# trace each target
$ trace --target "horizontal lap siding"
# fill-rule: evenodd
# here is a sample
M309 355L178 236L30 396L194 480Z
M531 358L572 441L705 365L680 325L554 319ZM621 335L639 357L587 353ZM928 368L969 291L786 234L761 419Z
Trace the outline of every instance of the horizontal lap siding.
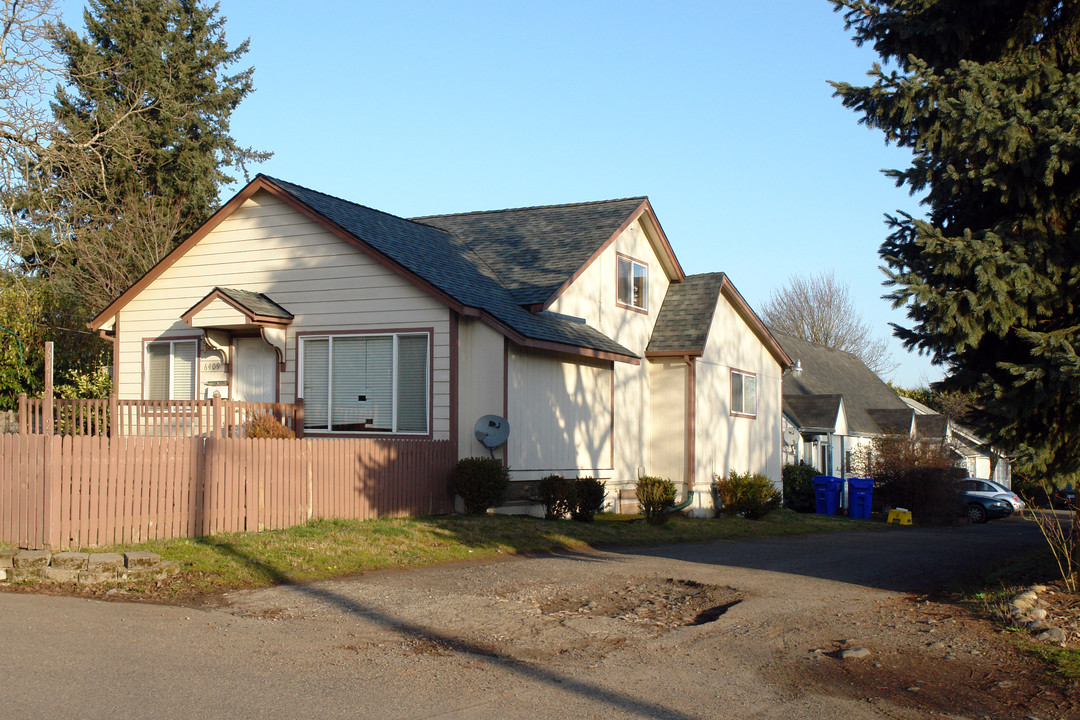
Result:
M225 532L290 527L314 518L372 518L452 512L453 504L448 480L456 458L451 441L352 439L235 439L4 435L0 437L0 540L26 547L84 547Z
M120 311L117 343L119 396L128 400L143 397L143 340L199 335L179 317L217 286L264 293L295 316L286 334L285 366L280 373L280 402L291 403L295 398L297 333L396 330L411 328L433 328L432 409L434 438L450 437L449 309L441 302L310 219L267 194L259 193L239 208L145 288Z

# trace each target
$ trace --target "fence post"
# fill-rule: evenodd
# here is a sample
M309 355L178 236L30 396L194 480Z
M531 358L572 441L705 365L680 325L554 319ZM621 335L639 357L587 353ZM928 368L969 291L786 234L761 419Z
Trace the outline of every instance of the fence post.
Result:
M43 520L42 537L44 548L52 552L57 552L62 548L60 506L61 480L60 475L61 465L60 458L62 449L63 437L50 434L43 436L44 448L44 464L42 478L44 484L43 493Z
M220 392L215 390L211 399L212 417L212 427L209 435L214 438L219 437L222 430L222 418L221 397Z
M304 437L304 402L303 398L297 397L294 402L295 407L294 418L294 425L293 429L296 438L301 439Z
M18 397L18 431L20 434L25 436L28 432L28 420L27 397L25 393L20 393Z

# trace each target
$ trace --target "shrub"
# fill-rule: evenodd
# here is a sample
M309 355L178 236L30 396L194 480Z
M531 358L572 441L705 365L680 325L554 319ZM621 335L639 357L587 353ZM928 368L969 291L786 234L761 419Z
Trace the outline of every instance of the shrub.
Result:
M669 480L654 476L643 476L638 479L636 490L637 498L646 519L650 524L659 525L666 521L667 511L674 506L677 492L674 483Z
M768 477L759 473L745 473L731 472L727 478L715 477L715 488L717 497L720 501L722 511L731 516L740 515L749 519L759 519L780 506L781 495Z
M574 480L576 499L575 505L571 510L571 515L574 520L584 522L592 522L596 513L602 509L606 495L605 482L589 477L584 477Z
M561 475L553 474L542 478L537 485L537 493L540 501L545 507L545 519L550 520L560 519L575 508L577 503L575 481L567 479Z
M890 507L903 507L912 511L914 517L922 523L941 524L954 522L959 516L960 500L958 481L968 473L957 465L950 449L939 444L920 443L907 436L891 436L874 439L871 444L856 451L853 457L853 465L857 472L874 480L873 501L875 508Z
M485 514L488 508L500 504L509 482L509 471L500 460L488 457L472 457L459 460L452 475L452 490L462 498L466 514Z
M812 466L788 464L782 468L783 506L799 513L813 513L816 509L815 494L813 479L821 473Z
M252 439L291 439L296 437L294 431L284 425L270 412L252 414L243 425L243 436Z

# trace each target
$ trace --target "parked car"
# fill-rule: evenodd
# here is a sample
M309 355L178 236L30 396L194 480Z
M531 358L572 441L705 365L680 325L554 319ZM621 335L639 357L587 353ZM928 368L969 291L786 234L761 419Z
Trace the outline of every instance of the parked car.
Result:
M998 497L1006 500L1010 503L1012 512L1018 513L1026 507L1025 502L1015 493L996 482L978 478L968 478L960 480L960 491L966 493L973 493L980 496L988 497Z
M960 495L962 500L962 515L971 523L986 523L989 519L1006 518L1013 514L1013 504L1001 496L989 496L977 491L962 491Z
M1076 491L1070 484L1064 488L1058 489L1050 494L1050 501L1053 508L1072 509L1076 507Z

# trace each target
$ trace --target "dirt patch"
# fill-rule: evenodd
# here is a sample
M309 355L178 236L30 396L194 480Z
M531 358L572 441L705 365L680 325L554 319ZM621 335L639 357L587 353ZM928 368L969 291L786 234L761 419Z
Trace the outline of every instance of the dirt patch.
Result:
M741 601L741 595L733 588L713 585L687 580L642 577L604 586L581 586L561 592L538 603L539 610L545 615L557 617L605 617L662 629L701 624L716 620L729 608Z
M851 640L837 639L823 647L811 648L800 666L801 682L822 692L878 703L884 702L921 711L928 715L940 713L989 718L1080 718L1080 701L1075 687L1046 678L1038 664L1025 659L1016 646L1015 637L964 607L910 596L879 606L867 620L889 630L876 636L868 645L871 654L859 660L841 660L837 651L851 647Z

